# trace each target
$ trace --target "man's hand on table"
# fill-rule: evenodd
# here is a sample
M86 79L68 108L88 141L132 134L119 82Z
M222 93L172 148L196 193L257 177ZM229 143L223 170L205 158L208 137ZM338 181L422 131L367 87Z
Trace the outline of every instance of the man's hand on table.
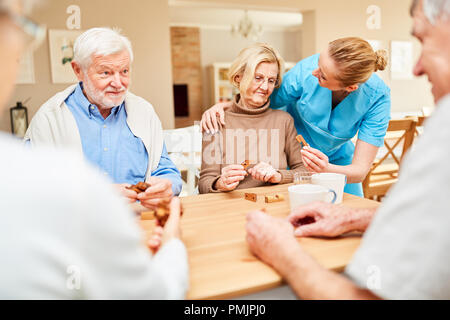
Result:
M296 229L294 235L300 237L320 236L329 237L335 237L353 231L365 231L369 224L376 209L355 209L337 205L321 202L315 202L295 209L288 217L288 219Z
M155 177L150 177L147 182L151 185L146 191L141 193L137 195L137 200L141 200L140 201L142 205L148 208L153 208L158 205L161 200L164 199L171 198L173 195L172 186L172 182L167 179Z
M272 266L278 270L283 266L285 260L288 259L292 251L302 250L294 236L294 229L288 220L271 217L271 216L260 211L254 211L247 214L247 222L246 226L247 234L247 241L252 252L264 262Z
M157 225L153 232L152 236L148 241L148 245L151 250L155 253L159 250L159 248L171 240L177 238L181 238L180 220L181 210L181 205L180 200L177 196L171 199L170 208L170 214L168 219L164 227Z
M132 185L125 183L121 184L114 184L115 187L119 190L120 194L124 197L131 203L136 202L138 194L134 191L126 188L131 186Z

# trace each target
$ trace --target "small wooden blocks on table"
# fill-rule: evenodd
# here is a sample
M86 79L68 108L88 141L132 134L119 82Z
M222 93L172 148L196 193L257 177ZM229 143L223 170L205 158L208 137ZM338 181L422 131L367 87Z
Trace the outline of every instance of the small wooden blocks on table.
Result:
M252 202L257 202L257 195L254 193L245 193L245 200L254 201Z
M284 196L281 194L276 194L273 196L265 196L265 202L267 203L271 203L284 201Z
M271 203L284 201L284 196L281 194L276 194L272 196L266 195L265 196L265 203ZM257 202L257 194L253 193L245 193L244 197L245 199L253 202Z

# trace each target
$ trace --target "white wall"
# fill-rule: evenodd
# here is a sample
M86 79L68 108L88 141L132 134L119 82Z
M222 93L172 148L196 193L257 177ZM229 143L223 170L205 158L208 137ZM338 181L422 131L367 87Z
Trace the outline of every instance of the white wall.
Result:
M137 0L122 1L118 0L42 0L42 5L33 12L32 19L42 24L46 24L48 29L65 29L67 16L66 9L70 4L78 4L81 9L81 28L85 30L89 28L102 26L119 27L132 43L135 56L131 74L132 80L130 90L152 103L165 129L174 128L174 119L169 24L168 0L153 0L149 1ZM26 104L28 108L30 120L41 105L56 93L66 88L69 84L52 84L51 75L48 38L34 54L36 84L18 85L7 106L14 106L16 101L23 101L31 96L30 102ZM10 131L10 125L9 108L6 108L0 119L0 130Z
M212 82L208 72L207 67L213 63L218 62L230 62L234 60L241 50L255 41L245 39L241 37L233 37L229 30L208 29L202 28L200 33L201 58L203 77L203 110L210 108ZM302 35L301 31L265 31L258 41L268 43L278 50L281 56L287 61L297 62L302 58L301 45L301 39Z
M251 9L290 10L295 9L302 12L304 16L303 33L303 56L310 55L313 51L318 53L325 48L330 41L341 37L356 36L372 40L379 40L384 48L388 49L392 40L410 41L414 42L414 59L416 60L420 53L420 44L410 34L412 20L409 14L409 10L412 0L292 0L183 0L184 4L191 2L198 6L203 3L208 6L219 6ZM426 77L403 80L393 80L390 76L390 67L385 71L379 74L391 89L392 105L392 112L420 111L423 106L430 106L434 105L429 83ZM369 30L365 24L369 16L366 10L371 5L377 5L381 10L381 28L377 30Z

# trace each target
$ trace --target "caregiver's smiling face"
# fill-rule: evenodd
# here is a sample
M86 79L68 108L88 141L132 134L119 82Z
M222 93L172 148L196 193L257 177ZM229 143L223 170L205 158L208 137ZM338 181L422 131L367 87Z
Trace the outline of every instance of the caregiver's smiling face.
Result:
M345 90L341 83L337 80L335 76L339 71L334 60L331 58L327 49L323 52L320 55L318 63L318 68L313 71L311 74L317 78L321 87L327 88L332 91Z

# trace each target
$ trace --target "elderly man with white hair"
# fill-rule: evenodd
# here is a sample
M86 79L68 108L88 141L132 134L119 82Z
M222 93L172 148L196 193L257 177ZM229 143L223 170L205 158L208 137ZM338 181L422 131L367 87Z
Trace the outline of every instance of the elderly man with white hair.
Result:
M450 0L414 0L411 9L413 20L412 34L422 43L422 53L413 72L416 76L427 75L432 85L432 92L437 104L436 112L425 123L424 133L402 164L399 181L392 189L378 210L370 209L357 209L322 203L314 203L294 210L287 220L276 219L259 211L248 213L247 239L251 249L261 259L275 268L287 281L300 298L315 299L450 299L450 215L449 211L450 177L450 167L447 162L450 157L450 127L448 123L450 118ZM293 235L333 237L352 231L365 232L361 245L342 276L326 270L304 251ZM314 223L303 224L305 216Z
M72 68L80 83L71 86L49 99L36 113L25 136L25 140L33 146L50 145L57 147L71 147L84 154L85 158L97 167L119 187L122 193L132 202L139 200L145 207L157 204L160 199L181 193L182 182L180 173L169 157L164 143L161 123L151 104L128 91L133 53L130 41L116 31L108 28L91 28L78 37L74 45L74 57L72 63ZM125 188L140 181L146 181L151 185L145 192L140 194Z

